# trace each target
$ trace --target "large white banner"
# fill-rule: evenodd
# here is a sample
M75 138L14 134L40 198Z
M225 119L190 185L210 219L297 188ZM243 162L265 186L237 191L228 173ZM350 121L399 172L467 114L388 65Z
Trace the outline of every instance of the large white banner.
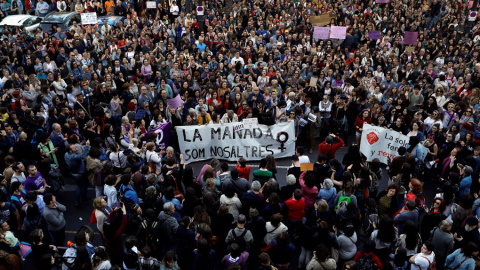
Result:
M398 155L398 148L402 146L407 147L409 141L409 137L402 134L401 133L384 128L368 124L364 124L361 139L360 151L367 157L367 161L371 161L377 157L382 163L387 164L389 156L392 159Z
M214 158L232 161L238 160L238 158L243 157L247 160L259 160L271 154L276 158L289 157L295 153L295 133L293 121L286 123L280 123L272 126L260 125L250 128L245 127L234 131L235 123L226 123L222 125L211 124L203 126L177 126L176 130L179 142L181 152L184 157L184 161L189 163Z

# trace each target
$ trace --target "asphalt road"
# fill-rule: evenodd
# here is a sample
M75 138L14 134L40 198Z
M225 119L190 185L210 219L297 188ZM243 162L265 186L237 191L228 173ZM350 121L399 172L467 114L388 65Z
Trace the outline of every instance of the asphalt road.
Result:
M92 203L81 204L77 206L74 205L75 186L73 181L68 180L64 190L60 192L57 197L58 201L67 207L67 212L64 214L67 222L66 228L67 234L67 241L72 240L76 231L83 225L89 225L96 231L96 224L90 225L90 218L93 208ZM277 159L277 179L279 182L280 186L286 185L286 173L289 166L291 166L291 162L290 158ZM424 195L426 198L427 206L430 207L430 203L434 197L438 185L436 181L428 179L424 185ZM387 185L388 180L385 167L383 167L383 177L379 185L379 191L383 190ZM209 161L200 161L202 162L189 163L189 165L193 167L196 174L199 173L203 165ZM347 152L348 146L346 146L338 150L335 158L341 161ZM313 153L308 155L311 162L315 162L318 155L318 148L313 151ZM246 163L251 166L251 173L258 168L259 161ZM93 245L102 245L101 237L97 234L94 238ZM94 199L95 193L94 188L90 187L88 190L88 195L90 199ZM230 164L230 168L234 168L236 164L233 162L227 162ZM354 137L349 140L354 142Z

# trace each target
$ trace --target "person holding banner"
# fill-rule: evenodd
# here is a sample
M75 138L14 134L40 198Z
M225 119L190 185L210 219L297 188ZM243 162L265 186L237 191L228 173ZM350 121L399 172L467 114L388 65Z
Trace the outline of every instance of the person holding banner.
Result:
M368 123L368 124L372 123L372 120L369 115L369 111L365 109L357 116L355 123L354 124L354 125L356 129L356 136L357 144L360 145L361 137L363 129L363 125L364 123Z

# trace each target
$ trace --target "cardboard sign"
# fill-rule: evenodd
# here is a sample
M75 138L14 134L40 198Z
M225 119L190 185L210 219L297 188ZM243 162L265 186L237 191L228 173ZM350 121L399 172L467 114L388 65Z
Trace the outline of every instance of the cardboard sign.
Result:
M319 78L313 77L310 78L309 86L311 87L315 87L317 85L318 79Z
M413 53L415 51L415 47L411 46L409 46L405 48L405 53Z
M404 39L403 44L406 45L416 45L417 43L418 32L410 32L406 31L404 34Z
M258 118L246 118L242 120L244 127L249 129L256 128L254 127L258 126Z
M146 4L146 8L149 9L155 9L156 7L156 2L154 1L147 1Z
M322 14L322 15L310 17L310 23L315 26L324 26L328 24L330 24L331 19L336 17L334 16L336 15L326 14Z
M97 24L98 22L97 18L97 14L95 12L91 12L89 13L81 13L81 20L82 24L86 25L89 24Z
M331 26L331 29L330 38L335 39L345 39L346 35L346 27L342 26Z
M372 31L368 33L370 34L369 35L368 38L373 40L377 40L380 39L381 35L380 36L380 31Z
M313 38L318 39L327 39L329 38L329 34L330 28L328 27L322 27L316 26L315 25L314 30Z
M300 165L300 169L302 172L309 171L313 171L313 163L301 163Z

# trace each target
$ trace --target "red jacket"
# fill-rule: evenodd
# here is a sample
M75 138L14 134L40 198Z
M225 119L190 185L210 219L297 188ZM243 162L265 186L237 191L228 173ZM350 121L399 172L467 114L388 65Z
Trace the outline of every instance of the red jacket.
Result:
M344 141L339 137L335 137L337 138L333 138L338 140L338 142L330 145L325 143L325 141L320 144L319 145L319 155L323 154L327 155L329 159L333 159L335 158L335 154L338 149L344 146Z
M370 124L372 123L372 119L370 117L366 119L363 119L363 117L359 117L361 116L357 117L355 123L354 122L355 127L357 127L364 129L363 128L363 124L366 123ZM356 129L356 130L356 131L360 133L362 132L357 128Z
M292 197L293 198L288 199L285 203L288 208L288 220L291 221L301 221L305 215L305 208L306 206L304 198L301 199L297 201Z
M237 164L235 168L239 171L239 177L245 178L245 179L249 181L250 171L250 166L248 166L248 165L244 167L245 168L239 167L241 166Z

